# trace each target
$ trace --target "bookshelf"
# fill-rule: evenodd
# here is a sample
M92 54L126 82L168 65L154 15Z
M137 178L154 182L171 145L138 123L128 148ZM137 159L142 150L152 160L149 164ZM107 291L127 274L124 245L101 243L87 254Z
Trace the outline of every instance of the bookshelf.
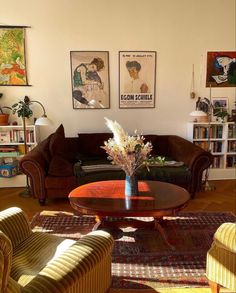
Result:
M26 185L26 177L24 174L20 174L18 170L18 161L24 154L24 135L23 126L19 125L13 125L1 126L0 124L0 187L20 187ZM27 151L31 150L36 146L39 141L39 130L38 126L34 125L26 125L26 135Z
M187 139L206 150L210 150L214 157L214 160L210 170L209 178L217 180L220 179L235 179L236 173L236 124L233 122L227 122L223 123L219 122L189 122L187 126Z

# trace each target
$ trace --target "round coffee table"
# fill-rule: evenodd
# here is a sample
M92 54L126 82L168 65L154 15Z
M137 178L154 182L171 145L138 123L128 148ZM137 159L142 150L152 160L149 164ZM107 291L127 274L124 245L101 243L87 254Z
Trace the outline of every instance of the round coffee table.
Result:
M139 227L149 226L152 225L159 230L166 241L168 242L164 232L160 224L162 220L163 216L173 216L187 204L190 199L189 193L184 189L178 186L169 183L154 181L141 181L138 183L139 189L139 196L125 196L124 192L125 186L125 181L121 180L114 180L112 181L102 181L86 184L78 187L69 193L69 198L71 206L81 214L90 215L95 215L97 224L95 225L93 230L106 226L114 227L122 227L126 226ZM127 222L122 219L126 217L153 217L155 220L149 222L132 219ZM108 217L116 218L116 220L109 221Z

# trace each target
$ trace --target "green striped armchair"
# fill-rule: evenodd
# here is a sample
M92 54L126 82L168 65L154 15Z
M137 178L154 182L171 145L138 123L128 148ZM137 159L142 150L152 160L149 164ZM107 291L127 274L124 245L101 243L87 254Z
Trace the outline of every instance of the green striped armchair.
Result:
M212 293L220 293L220 285L227 288L233 290L231 291L236 292L236 223L223 223L217 230L214 235L214 241L210 249L207 254L207 261L206 274L208 278Z
M21 209L13 207L0 212L0 293L53 293L65 292L72 293L101 293L108 292L111 281L111 253L113 245L113 240L110 234L103 231L96 231L88 234L78 241L63 238L43 232L33 232L30 227L27 217Z

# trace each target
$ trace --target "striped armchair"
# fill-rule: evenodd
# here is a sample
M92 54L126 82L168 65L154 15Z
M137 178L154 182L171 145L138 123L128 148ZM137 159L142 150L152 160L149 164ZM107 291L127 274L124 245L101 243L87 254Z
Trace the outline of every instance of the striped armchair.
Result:
M223 223L217 230L214 235L214 241L210 249L207 254L207 261L206 274L208 278L211 289L213 293L219 293L220 289L220 285L236 292L236 223Z
M28 219L22 210L18 208L10 208L0 212L0 292L3 293L50 293L54 292L83 293L101 293L108 292L111 281L111 252L113 245L113 239L108 233L101 231L91 232L78 241L63 238L53 235L41 232L33 232L30 227Z

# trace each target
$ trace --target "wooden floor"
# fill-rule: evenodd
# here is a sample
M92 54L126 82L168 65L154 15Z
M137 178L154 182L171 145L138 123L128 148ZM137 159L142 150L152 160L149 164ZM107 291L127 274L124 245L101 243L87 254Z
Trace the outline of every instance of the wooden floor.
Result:
M190 201L188 205L185 209L187 211L230 211L236 214L236 180L222 180L218 181L210 181L210 186L207 186L212 190L205 190L200 192L196 194L195 198ZM0 188L0 211L9 207L17 206L23 209L27 214L31 218L36 213L43 210L61 210L73 212L67 199L53 200L48 201L47 206L40 206L36 198L31 197L27 198L20 196L20 192L23 191L23 188ZM164 293L211 293L210 289L206 288L182 288L180 289L161 289L155 292ZM115 290L110 290L110 293L139 293L139 291ZM220 293L229 292L233 292L225 289L221 289Z

